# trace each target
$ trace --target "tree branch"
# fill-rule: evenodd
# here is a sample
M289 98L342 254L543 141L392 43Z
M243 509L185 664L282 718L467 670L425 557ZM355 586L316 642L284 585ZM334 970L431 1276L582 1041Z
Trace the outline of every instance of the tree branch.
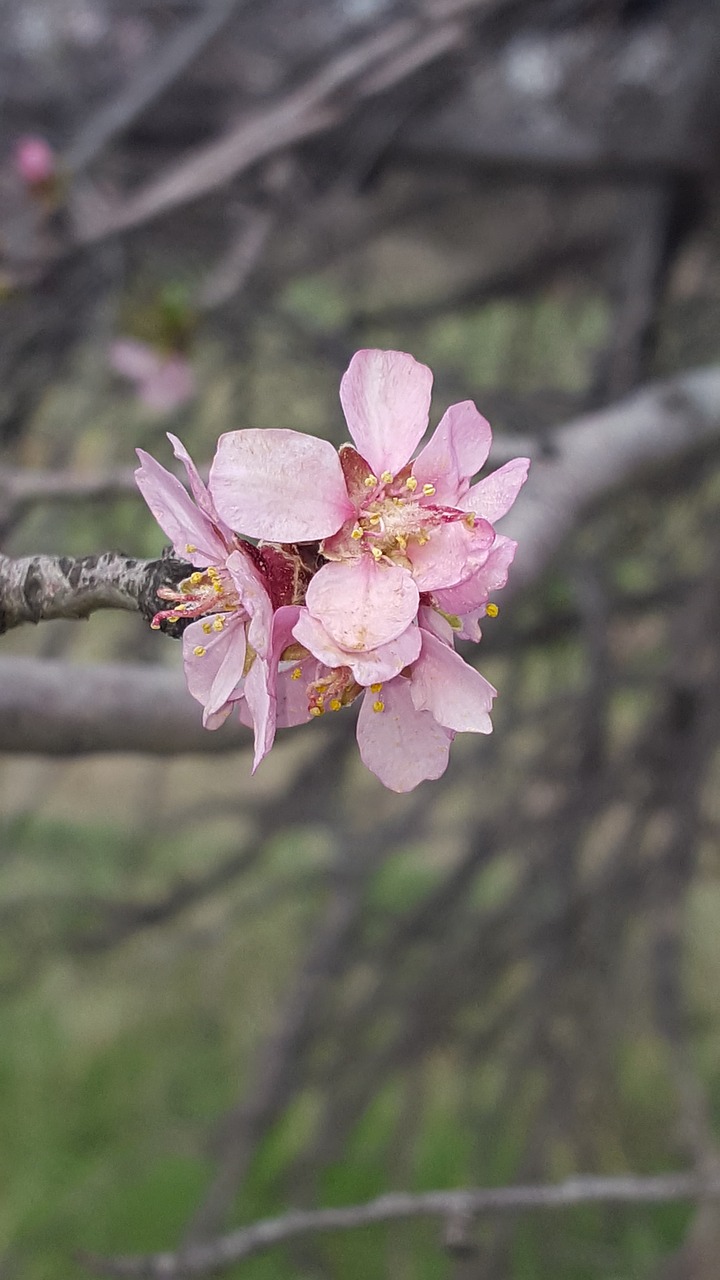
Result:
M102 664L82 666L63 662L10 657L0 659L0 751L65 756L101 752L132 752L167 755L235 750L250 745L250 732L233 717L214 733L202 728L199 706L191 697L179 672L147 664Z
M157 594L160 587L173 587L191 572L191 566L170 558L151 561L136 560L114 552L75 557L39 555L15 559L0 554L0 635L24 623L37 623L44 620L85 618L95 611L108 608L138 611L149 621L163 605Z
M181 1252L111 1258L83 1255L80 1261L99 1274L121 1277L155 1277L167 1280L204 1274L228 1267L283 1242L316 1232L346 1230L369 1224L423 1217L453 1218L457 1216L533 1209L566 1208L581 1204L656 1203L671 1200L689 1200L720 1197L720 1179L701 1181L696 1175L679 1173L649 1177L576 1177L556 1185L517 1186L420 1193L389 1193L367 1203L339 1208L290 1212L279 1217L260 1221L204 1244L192 1245Z

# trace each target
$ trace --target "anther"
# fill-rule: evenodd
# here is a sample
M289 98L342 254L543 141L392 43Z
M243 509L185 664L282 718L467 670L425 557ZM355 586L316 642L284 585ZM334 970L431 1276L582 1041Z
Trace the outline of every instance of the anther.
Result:
M322 716L324 713L324 709L319 706L315 706L310 708L310 715L316 717Z
M370 690L374 693L379 693L382 688L382 683L375 683L370 685Z
M297 680L301 678L302 672L300 667L296 667L291 674L291 680Z
M173 613L168 615L166 620L171 623L175 623L180 620L177 614Z
M486 614L488 617L495 618L499 615L499 607L494 603L488 603L486 606Z
M197 547L195 545L187 543L185 548L186 554L192 554L197 551Z
M406 481L406 488L412 492L413 492L417 489L418 483L417 479L413 476L409 476Z
M381 549L377 547L371 547L371 553L374 559L377 561L382 557L383 553Z
M376 513L370 516L369 521L372 526L377 526L381 521L381 517L379 513Z
M205 647L199 645L194 647L193 652L194 656L201 657L205 655L206 651Z
M433 496L436 491L435 486L429 483L425 483L422 490L425 496Z
M205 634L211 634L213 627L210 622L204 622L202 625L202 629Z
M385 705L382 700L378 699L373 704L373 710L376 714L385 710Z
M377 485L378 482L376 477L372 474L365 477L364 484L367 488L371 488Z
M212 624L212 628L215 632L219 632L223 630L225 624L225 620L221 617L217 617Z
M380 479L384 484L388 484L392 483L394 477L390 471L388 470L382 472Z
M475 514L471 512L467 514L464 520L465 525L470 529L474 529L476 519Z
M150 623L150 628L156 630L160 629L161 625L160 623L154 620Z
M201 584L203 576L200 572L196 571L190 575L189 581L193 586L197 586Z
M334 712L339 712L343 706L339 698L334 698L329 702L330 710Z
M353 529L351 533L351 538L356 541L361 540L364 534L364 531L358 523Z

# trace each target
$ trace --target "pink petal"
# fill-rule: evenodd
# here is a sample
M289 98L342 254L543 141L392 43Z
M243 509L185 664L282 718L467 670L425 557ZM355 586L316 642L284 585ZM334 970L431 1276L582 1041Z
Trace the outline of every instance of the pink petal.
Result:
M192 459L179 438L167 431L167 437L171 444L175 457L182 462L186 472L192 495L198 507L215 523L223 526L222 532L227 533L229 542L233 534L228 526L224 526L216 510L213 500Z
M219 512L231 527L247 535L277 542L314 541L330 535L355 513L348 496L338 454L329 442L289 430L277 429L260 430L250 429L223 434L220 438L210 474L210 490Z
M227 554L226 544L209 518L198 509L178 479L169 472L145 451L137 449L142 466L135 472L136 482L149 508L162 529L171 540L178 556L200 566L223 564ZM189 551L187 547L194 547L195 551Z
M486 558L495 536L492 526L484 521L477 522L471 531L461 520L442 525L431 531L428 541L423 544L411 541L407 549L407 555L412 565L412 576L419 590L425 592L451 586L469 577Z
M489 714L496 691L491 684L448 646L428 632L422 632L422 654L413 667L411 686L412 703L418 711L430 713L439 724L456 732L467 731L489 734L493 730Z
M477 409L472 401L466 401L449 407L428 443L413 463L412 471L419 484L432 483L436 489L435 500L441 504L456 505L457 499L467 492L470 478L479 472L487 459L492 438L490 425Z
M287 723L284 717L288 714L287 693L283 686L284 695L280 708L283 719L278 720L278 695L277 691L278 665L282 652L292 640L292 630L300 611L298 606L282 606L272 618L268 644L269 652L267 662L260 658L256 658L249 670L244 684L245 705L241 708L241 720L253 725L255 737L253 773L273 745L277 724ZM307 698L305 698L305 719L309 718L307 711Z
M373 650L361 653L351 652L337 645L321 623L305 609L301 609L298 621L293 631L294 637L312 653L315 658L330 668L348 667L359 685L367 685L392 679L419 656L421 643L419 629L413 625L407 628L399 637Z
M278 673L276 687L276 723L278 728L291 727L307 722L311 718L309 707L307 690L317 671L317 665L314 659L307 659L302 663L295 664L292 668ZM302 674L300 679L293 678L293 671L300 667Z
M193 623L183 632L183 656L186 678L191 695L204 705L203 723L209 728L208 721L228 702L242 680L246 653L245 626L240 619L227 614L216 614ZM221 619L224 627L216 632L212 627L216 619Z
M254 728L254 757L252 771L254 773L264 757L270 750L274 741L276 724L275 713L275 699L271 696L268 686L268 670L262 659L256 658L249 670L245 679L243 690Z
M516 458L486 477L470 489L460 504L463 510L472 510L479 516L493 523L507 513L514 503L522 486L526 481L531 460L524 458Z
M248 632L248 641L258 654L264 657L268 655L273 617L272 603L262 575L251 559L248 553L239 550L231 553L226 562L226 566L240 595L243 607L250 617Z
M432 593L436 603L443 612L462 616L484 606L491 594L501 589L507 582L509 571L518 543L498 533L485 561L472 576L459 584L446 589L437 590Z
M407 463L427 427L433 377L431 371L408 354L394 351L362 350L354 355L341 381L340 398L350 432L360 454L369 463L378 478L386 470L395 475Z
M388 788L396 792L408 792L424 780L439 778L447 767L450 746L454 735L437 723L429 712L416 710L410 694L410 681L403 677L398 677L383 686L381 693L366 692L358 718L357 739L362 761ZM373 708L377 699L383 702L384 710L376 713Z
M419 592L409 573L399 566L375 562L369 555L351 562L332 562L323 566L312 579L307 590L306 603L311 614L322 623L329 635L342 649L356 652L373 650L394 640L403 633L416 616L419 603Z
M454 643L455 632L445 616L436 609L426 605L421 605L418 614L418 621L419 627L437 637L441 642L452 647Z

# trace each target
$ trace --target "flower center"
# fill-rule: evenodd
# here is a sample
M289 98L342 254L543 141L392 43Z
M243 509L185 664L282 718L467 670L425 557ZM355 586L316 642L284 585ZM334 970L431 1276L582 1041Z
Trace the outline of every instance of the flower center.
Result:
M383 558L406 561L406 551L410 539L421 545L428 542L434 530L448 523L463 522L470 530L475 525L474 513L430 503L436 489L428 482L418 494L418 481L406 469L395 478L387 471L380 478L381 488L358 510L358 517L350 532L350 538L361 547L369 551L376 560Z
M221 614L242 608L242 603L232 578L225 569L211 566L204 570L196 570L187 578L180 582L178 589L159 588L158 597L171 603L171 607L155 614L151 623L152 629L159 629L162 622L174 623L197 618L209 614ZM215 624L207 624L220 632L224 624L222 618L217 618Z
M362 692L362 687L355 681L350 669L346 667L329 668L326 675L312 682L307 689L309 714L315 717L321 716L328 710L336 712L348 705Z

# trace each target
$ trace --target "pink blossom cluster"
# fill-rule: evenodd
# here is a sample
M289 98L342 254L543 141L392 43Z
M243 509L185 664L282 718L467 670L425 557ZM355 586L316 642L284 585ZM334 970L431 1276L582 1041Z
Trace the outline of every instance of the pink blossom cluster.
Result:
M327 441L284 429L233 431L220 436L207 487L178 439L168 436L187 473L192 499L178 479L142 450L136 479L145 499L178 554L196 568L177 590L162 592L169 607L157 614L152 625L189 620L183 634L184 665L190 693L203 705L203 724L213 730L234 710L255 730L255 768L271 748L277 730L338 710L362 697L356 732L362 761L388 788L401 793L444 773L454 735L462 731L491 733L490 709L497 690L454 650L455 638L480 640L480 619L497 611L490 597L505 584L517 544L495 531L494 524L509 510L527 476L529 461L519 457L473 485L471 481L487 460L491 439L490 427L471 401L450 406L426 446L413 456L428 426L432 372L404 352L364 350L355 354L341 382L340 396L352 442L337 450Z
M33 135L27 135L18 139L14 152L14 165L16 173L31 191L49 187L57 177L57 163L54 151L44 137Z

